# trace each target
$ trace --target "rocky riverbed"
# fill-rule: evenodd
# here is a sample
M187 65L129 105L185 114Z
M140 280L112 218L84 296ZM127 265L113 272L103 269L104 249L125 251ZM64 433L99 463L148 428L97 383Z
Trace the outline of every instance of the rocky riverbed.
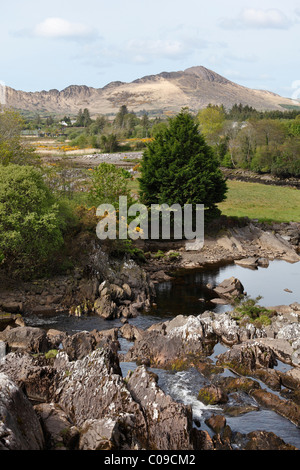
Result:
M1 418L0 441L1 449L80 449L84 450L141 449L179 450L296 449L273 433L258 429L248 434L234 433L226 422L226 416L245 413L263 407L274 411L299 427L300 423L300 402L299 398L300 368L299 320L300 316L300 304L283 310L278 308L270 326L258 329L250 323L238 324L229 313L219 315L208 311L198 316L177 316L172 320L155 324L145 331L126 323L121 327L103 331L79 332L71 335L61 331L24 326L8 328L1 332L0 339L5 345L5 354L0 363L0 408ZM211 432L201 429L201 424L194 419L191 406L176 401L159 387L157 375L150 369L186 370L193 367L205 377L205 385L198 391L198 400L205 404L218 405L218 412L210 415L205 421ZM210 356L218 343L228 346L226 352L219 354L214 363ZM121 338L134 342L126 354L119 352ZM123 376L121 366L128 362L136 364L135 368ZM279 360L290 366L287 372L274 369ZM247 395L253 403L246 406L241 395ZM223 375L225 369L235 373L230 376ZM260 384L267 384L269 392Z
M244 434L232 429L228 423L234 414L246 414L262 408L273 411L298 427L300 423L299 383L300 379L300 304L272 307L271 322L266 326L252 323L248 318L237 319L233 311L217 314L208 310L200 315L178 315L172 319L157 322L143 330L130 322L155 304L155 283L170 277L174 269L196 267L220 261L236 261L252 268L276 258L297 264L300 233L298 224L282 224L265 227L252 222L239 227L227 226L216 236L207 237L203 250L196 252L185 251L184 245L168 246L163 256L154 257L153 245L146 263L142 267L130 258L114 259L91 238L82 240L78 265L72 274L45 281L38 280L33 283L5 282L0 293L2 316L0 338L0 449L72 449L93 450L98 449L225 450L295 449L295 447L272 432L259 429ZM162 388L154 370L184 371L195 369L203 378L203 384L198 390L197 401L213 408L202 424L194 414L192 407L173 398ZM80 331L74 333L28 325L29 317L62 314L73 315L99 315L108 324L104 330ZM236 279L229 279L220 286L211 286L217 299L229 302L238 294L243 294L243 289ZM109 321L119 317L121 326L111 328ZM133 364L132 370L125 374L123 364ZM217 346L224 345L224 351L214 356ZM128 342L127 352L121 350L122 341ZM280 368L277 364L285 364L287 369Z

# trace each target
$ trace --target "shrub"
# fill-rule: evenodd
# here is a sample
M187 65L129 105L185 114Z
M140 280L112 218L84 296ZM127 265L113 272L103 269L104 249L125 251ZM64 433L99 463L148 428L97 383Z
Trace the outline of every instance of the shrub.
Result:
M253 299L247 296L241 300L237 300L238 304L234 310L233 315L236 320L240 320L248 316L250 322L254 323L255 325L259 327L263 325L269 325L271 322L271 317L273 316L273 312L258 304L262 297L260 296Z

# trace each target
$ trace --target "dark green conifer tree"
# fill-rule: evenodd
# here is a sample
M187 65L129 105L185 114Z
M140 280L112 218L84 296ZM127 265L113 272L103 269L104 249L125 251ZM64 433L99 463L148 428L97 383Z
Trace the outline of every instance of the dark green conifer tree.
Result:
M141 166L140 193L142 202L149 206L153 204L161 204L165 203L171 205L176 203L181 205L188 204L204 204L205 208L212 212L216 210L216 204L224 200L226 196L227 187L218 162L212 150L206 143L204 138L200 133L192 115L185 108L175 117L170 119L168 126L160 130L144 152Z

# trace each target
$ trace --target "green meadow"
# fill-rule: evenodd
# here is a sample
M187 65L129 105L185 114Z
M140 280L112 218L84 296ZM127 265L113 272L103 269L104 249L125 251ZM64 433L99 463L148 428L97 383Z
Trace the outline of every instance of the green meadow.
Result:
M218 205L223 214L228 216L243 217L247 216L251 219L258 219L259 221L294 222L300 222L300 191L296 189L288 187L271 186L258 183L253 183L234 181L227 181L228 188L227 199Z
M300 190L289 187L284 187L274 186L257 183L252 183L227 180L228 191L226 200L218 205L223 215L235 217L247 217L261 221L270 222L300 222ZM138 180L134 179L129 183L133 194L138 195L139 187Z

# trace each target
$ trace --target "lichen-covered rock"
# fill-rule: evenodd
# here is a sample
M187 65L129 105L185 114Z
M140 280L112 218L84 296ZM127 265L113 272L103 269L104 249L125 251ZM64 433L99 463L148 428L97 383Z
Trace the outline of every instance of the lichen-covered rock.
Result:
M199 317L191 316L185 317L180 315L173 320L148 328L139 340L136 340L134 345L128 352L125 357L125 361L137 361L141 364L152 365L158 367L163 367L170 368L179 361L183 361L188 363L197 357L211 353L216 341L216 337L213 333L209 325Z
M54 364L60 363L59 370L59 375L57 379L57 387L54 396L54 401L61 406L64 411L71 417L75 425L79 427L83 426L87 420L97 420L107 418L117 421L121 415L130 415L132 424L126 428L126 440L128 448L135 446L137 441L142 445L147 434L145 419L139 404L134 401L122 378L117 355L115 350L107 345L105 348L97 349L87 356L80 360L73 362L68 361L65 356L61 362L60 357L61 353L59 353Z
M218 356L218 363L233 369L242 374L247 374L250 372L255 370L260 367L273 368L277 363L276 357L273 350L266 345L262 344L258 341L250 340L240 344L236 344L226 352Z
M106 294L107 295L102 295L101 297L97 298L94 304L94 309L96 314L108 320L116 317L118 310L116 303L111 299L110 295Z
M79 450L108 450L129 449L125 441L126 429L134 425L132 415L126 414L117 418L113 419L109 417L94 420L90 419L85 422L82 427L80 433ZM135 448L139 448L138 442ZM132 443L132 447L134 448L134 443Z
M37 416L31 404L23 393L7 375L0 373L0 449L5 450L42 450L44 447L44 436Z

